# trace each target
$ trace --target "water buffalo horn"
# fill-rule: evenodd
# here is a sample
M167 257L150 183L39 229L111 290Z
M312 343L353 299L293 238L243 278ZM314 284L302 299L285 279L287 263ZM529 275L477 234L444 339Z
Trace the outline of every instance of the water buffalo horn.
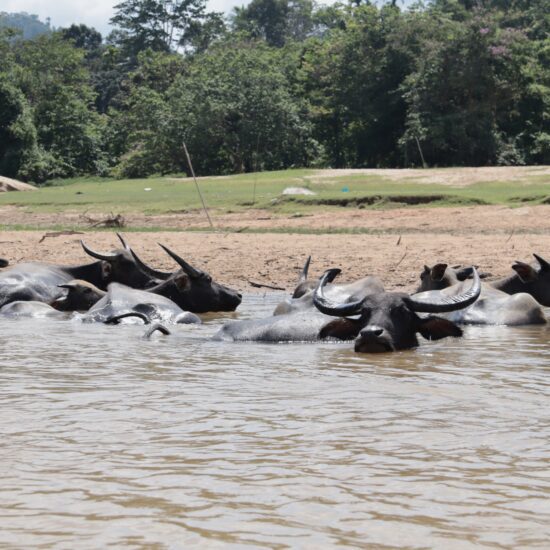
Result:
M187 275L192 278L199 278L204 274L199 270L198 270L189 264L184 260L165 246L159 243L158 243L168 255L170 255L180 266Z
M130 248L129 250L133 257L137 267L141 271L146 275L161 280L167 280L173 273L167 273L156 270L150 267L141 260L134 251Z
M129 250L131 249L123 237L120 233L116 233L116 234L118 238L121 242L124 248L124 249Z
M454 296L446 296L440 293L439 297L431 300L422 300L409 297L405 298L405 302L410 309L417 312L432 313L445 313L465 308L474 303L479 297L481 290L481 281L477 271L474 266L472 269L473 281L469 290L461 294Z
M91 256L99 260L107 261L111 261L117 258L117 254L115 253L107 254L103 254L96 252L91 249L85 244L83 240L81 240L80 243L86 253Z
M104 324L118 324L121 319L131 317L135 317L139 318L144 321L145 324L150 324L150 319L144 314L140 312L132 312L134 311L116 315L115 315L105 320Z
M311 254L307 259L304 265L298 284L302 283L306 281L308 276L308 272L311 260Z
M537 254L533 254L533 255L539 264L542 270L550 270L550 263Z
M363 304L364 300L357 301L343 304L332 303L324 294L323 288L328 282L332 282L334 279L341 271L340 269L328 269L322 276L314 293L313 302L316 308L323 313L328 315L341 317L344 316L356 315L360 310Z

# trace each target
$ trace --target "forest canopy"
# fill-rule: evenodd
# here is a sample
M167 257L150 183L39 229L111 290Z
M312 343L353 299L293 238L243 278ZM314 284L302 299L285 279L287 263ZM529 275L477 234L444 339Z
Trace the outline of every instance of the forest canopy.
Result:
M357 167L473 166L550 163L550 12L548 0L435 0L402 8L394 1L376 4L360 1L322 5L309 0L253 0L246 6L236 8L230 16L207 11L205 0L123 0L117 5L111 22L114 30L106 37L84 24L54 30L27 14L0 14L0 174L36 183L83 175L134 177L186 171L183 141L193 156L196 173L205 175L312 166ZM21 33L25 20L34 32Z

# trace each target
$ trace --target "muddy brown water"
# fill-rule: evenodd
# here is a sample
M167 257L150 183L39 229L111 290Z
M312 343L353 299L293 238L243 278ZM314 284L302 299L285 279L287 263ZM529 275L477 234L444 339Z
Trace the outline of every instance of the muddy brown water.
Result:
M181 327L172 337L142 341L143 326L87 326L61 321L0 321L0 546L11 548L335 548L548 548L550 544L550 328L468 327L463 338L423 344L414 351L377 355L354 354L351 343L295 344L226 343L209 341L221 320L212 318L200 327ZM239 317L259 317L271 311L279 296L247 296Z

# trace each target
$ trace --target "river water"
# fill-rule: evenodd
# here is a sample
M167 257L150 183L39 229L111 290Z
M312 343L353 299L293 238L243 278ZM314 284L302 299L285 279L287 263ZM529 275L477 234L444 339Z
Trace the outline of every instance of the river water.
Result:
M468 327L463 338L424 343L414 351L375 355L355 354L350 343L296 344L229 343L208 341L221 321L217 317L200 326L180 327L171 337L142 341L143 326L84 326L66 321L0 321L0 546L11 548L337 548L550 548L550 327ZM270 313L279 296L246 296L239 318L257 317Z

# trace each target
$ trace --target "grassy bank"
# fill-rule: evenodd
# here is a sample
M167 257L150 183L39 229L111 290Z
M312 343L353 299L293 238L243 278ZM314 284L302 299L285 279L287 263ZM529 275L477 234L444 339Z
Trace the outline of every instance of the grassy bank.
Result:
M412 177L408 171L406 177L384 177L382 170L377 175L330 172L307 170L292 170L200 179L200 187L209 208L223 212L237 212L252 208L260 208L274 213L291 214L296 211L309 212L319 209L340 209L344 207L369 208L387 208L409 206L446 206L488 204L497 204L513 206L529 203L533 204L550 203L550 177L540 172L540 166L523 177L500 181L483 181L461 186L429 182L431 170L416 170ZM0 205L12 205L23 207L26 212L104 212L157 214L176 213L198 209L202 206L192 179L173 176L144 179L126 180L80 179L59 182L32 192L0 194ZM286 187L306 187L316 195L281 195ZM451 169L455 174L462 169Z

